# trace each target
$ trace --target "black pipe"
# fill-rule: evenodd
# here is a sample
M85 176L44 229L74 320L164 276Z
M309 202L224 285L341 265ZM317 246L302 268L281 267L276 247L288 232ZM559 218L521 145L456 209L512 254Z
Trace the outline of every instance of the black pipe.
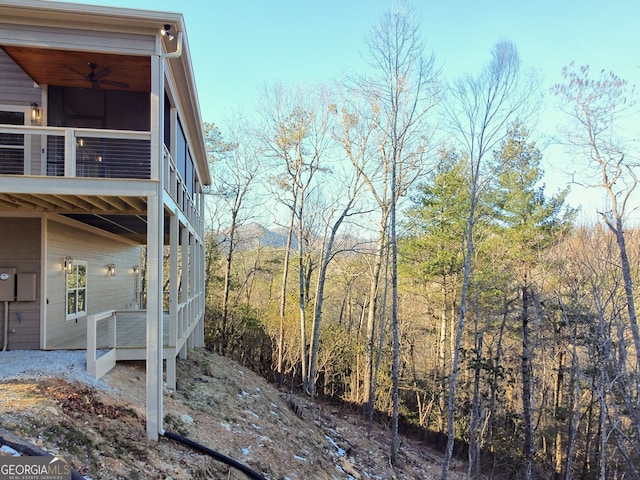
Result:
M169 431L164 431L164 436L168 438L188 446L195 450L208 455L229 465L232 466L241 471L251 478L258 480L268 480L261 474L253 470L249 467L231 458L212 449L198 443L190 439Z
M26 441L9 431L4 429L0 428L0 444L4 444L27 456L53 456L52 454ZM84 480L85 477L72 468L71 471L71 480Z

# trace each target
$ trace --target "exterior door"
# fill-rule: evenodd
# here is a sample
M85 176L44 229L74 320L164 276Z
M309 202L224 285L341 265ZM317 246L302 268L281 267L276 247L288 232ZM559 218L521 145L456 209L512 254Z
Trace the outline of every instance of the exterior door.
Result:
M0 105L0 174L7 174L24 175L28 169L27 153L30 149L30 136L19 133L14 133L1 127L5 125L25 126L29 124L30 120L29 115L29 107L3 106Z

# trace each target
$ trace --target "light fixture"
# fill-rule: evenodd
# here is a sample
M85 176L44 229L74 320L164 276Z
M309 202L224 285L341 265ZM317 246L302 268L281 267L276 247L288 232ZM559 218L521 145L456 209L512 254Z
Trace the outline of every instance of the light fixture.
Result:
M167 36L167 37L170 41L174 39L174 36L170 33L171 27L171 25L167 24L165 24L163 28L162 30L161 28L161 33L163 36Z
M103 159L102 155L96 155L95 160L95 161L99 163L103 161Z
M107 267L108 275L113 276L117 275L116 274L116 265L112 263L111 263L107 265Z
M73 268L73 258L69 256L66 256L64 262L64 269L65 273L71 273Z
M39 124L41 119L41 109L39 105L35 102L31 104L31 119L33 123Z
M78 147L80 148L84 147L84 138L80 137L78 137L76 141L77 148Z
M140 268L137 264L136 266L133 266L132 269L134 275L138 275L140 271Z

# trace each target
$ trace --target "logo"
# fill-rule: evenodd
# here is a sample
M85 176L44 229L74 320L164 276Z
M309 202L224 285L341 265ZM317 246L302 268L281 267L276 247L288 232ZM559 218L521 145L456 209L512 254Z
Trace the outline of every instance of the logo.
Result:
M0 480L71 480L71 467L66 459L62 456L46 457L30 456L10 457L0 456Z

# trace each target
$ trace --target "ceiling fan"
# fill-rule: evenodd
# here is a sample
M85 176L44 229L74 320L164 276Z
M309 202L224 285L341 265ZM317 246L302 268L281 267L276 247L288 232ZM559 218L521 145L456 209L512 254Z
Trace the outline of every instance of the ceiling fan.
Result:
M104 68L97 72L96 71L98 64L89 61L88 65L90 69L90 73L85 74L68 65L64 65L64 67L84 78L87 81L91 83L92 88L96 89L100 89L100 84L124 88L129 88L128 84L123 82L113 81L105 79L112 71L108 68Z

